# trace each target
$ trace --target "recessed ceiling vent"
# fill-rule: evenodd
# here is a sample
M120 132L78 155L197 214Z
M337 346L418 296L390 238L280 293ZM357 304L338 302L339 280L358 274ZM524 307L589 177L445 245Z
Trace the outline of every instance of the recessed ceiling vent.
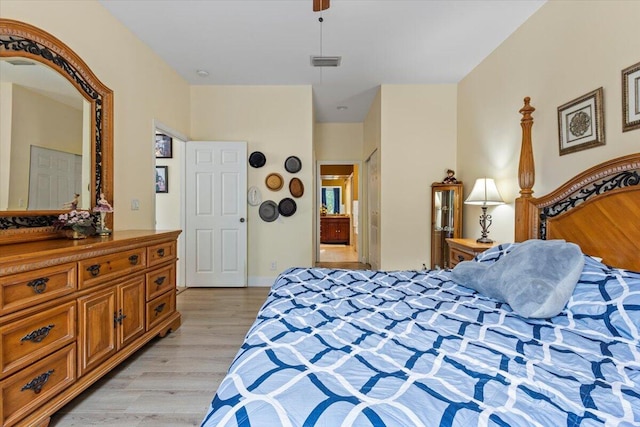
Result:
M340 65L341 61L341 56L311 56L311 65L315 67L336 67Z

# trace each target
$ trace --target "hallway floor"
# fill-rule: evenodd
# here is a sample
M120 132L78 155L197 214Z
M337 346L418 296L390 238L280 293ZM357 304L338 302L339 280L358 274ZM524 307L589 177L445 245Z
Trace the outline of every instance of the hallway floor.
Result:
M353 246L329 244L321 244L319 262L316 263L316 267L352 269L367 269L371 267L367 264L358 263L358 253L355 251Z

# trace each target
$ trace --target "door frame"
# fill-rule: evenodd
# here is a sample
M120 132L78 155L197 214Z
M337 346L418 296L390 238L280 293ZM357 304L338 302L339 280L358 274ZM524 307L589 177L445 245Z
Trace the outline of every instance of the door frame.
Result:
M176 283L178 287L186 287L186 270L185 266L186 254L185 238L186 222L186 208L185 204L186 182L186 142L190 140L188 136L171 128L158 120L154 119L152 122L152 132L150 148L155 170L156 159L155 154L155 133L158 131L176 139L180 140L180 144L174 144L173 150L179 150L181 161L179 164L179 171L172 170L171 173L179 173L180 179L180 187L176 190L180 192L179 222L182 233L178 236L177 243L177 251L178 253ZM156 227L155 223L156 217L155 174L151 174L150 177L151 183L150 183L154 196L153 201L154 223L154 230Z
M363 202L362 161L358 160L318 160L316 163L316 194L313 212L314 212L315 232L315 262L320 262L320 206L322 185L321 170L321 166L326 165L358 165L358 171L357 176L358 178L358 192L359 200L358 217L359 231L357 237L358 258L360 263L367 264L367 256L362 245L363 241L363 207L365 206Z

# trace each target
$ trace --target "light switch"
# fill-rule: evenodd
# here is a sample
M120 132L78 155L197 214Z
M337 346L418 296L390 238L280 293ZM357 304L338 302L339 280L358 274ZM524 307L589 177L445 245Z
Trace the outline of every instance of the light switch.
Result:
M131 210L139 210L140 206L140 203L138 199L132 199L131 202Z

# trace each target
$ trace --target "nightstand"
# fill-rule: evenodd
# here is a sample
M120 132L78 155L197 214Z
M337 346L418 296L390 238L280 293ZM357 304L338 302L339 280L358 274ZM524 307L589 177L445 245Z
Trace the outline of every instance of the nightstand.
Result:
M448 238L447 241L449 248L449 263L448 268L454 268L459 262L472 260L477 255L498 244L497 242L489 243L478 243L475 239L459 238Z

